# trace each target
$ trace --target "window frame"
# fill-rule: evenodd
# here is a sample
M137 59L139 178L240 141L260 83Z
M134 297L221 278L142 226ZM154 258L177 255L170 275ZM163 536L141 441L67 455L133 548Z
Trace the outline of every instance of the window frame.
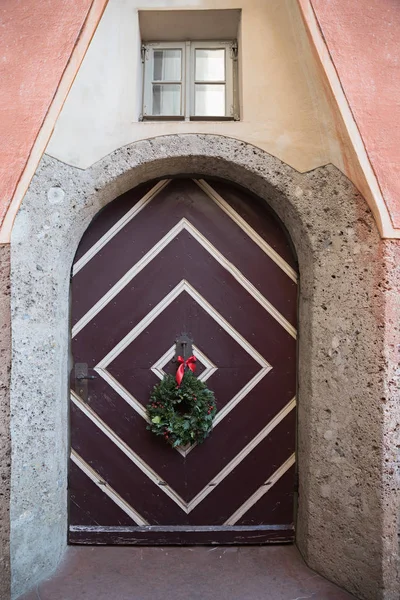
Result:
M186 73L186 47L184 42L170 42L160 43L149 43L144 46L145 52L143 63L144 63L143 84L143 117L147 119L158 120L182 120L185 118L186 106L186 91L185 87ZM163 50L174 49L181 50L182 55L181 74L181 81L156 81L153 79L154 69L154 50ZM180 115L173 115L169 116L163 115L153 115L153 84L175 84L179 83L181 87Z
M150 42L142 45L143 78L143 111L140 120L153 121L159 120L164 121L224 121L239 120L237 85L238 76L237 61L237 40L221 41L209 41L163 42ZM221 84L225 85L225 115L204 115L195 115L195 55L197 49L225 49L225 80L220 82L203 82L212 85ZM180 49L182 53L181 81L164 81L171 84L178 82L181 86L181 115L153 115L153 85L165 83L161 81L153 81L154 65L154 50Z

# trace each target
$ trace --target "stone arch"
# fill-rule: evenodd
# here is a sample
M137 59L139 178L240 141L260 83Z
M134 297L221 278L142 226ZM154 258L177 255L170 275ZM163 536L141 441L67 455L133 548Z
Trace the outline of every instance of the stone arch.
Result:
M297 544L311 567L354 592L362 584L364 597L376 598L382 579L382 492L381 455L383 420L379 404L382 385L378 371L383 359L383 334L378 322L379 296L373 292L382 267L381 242L369 209L352 184L332 165L302 175L263 151L248 144L222 136L188 134L165 136L131 144L119 149L83 172L44 155L19 211L12 234L12 308L13 360L11 394L13 457L12 490L12 557L14 596L19 594L52 571L65 550L67 517L66 486L68 441L67 426L69 310L68 305L71 264L81 236L96 213L110 201L139 183L159 177L186 174L216 176L238 183L266 200L285 225L296 248L300 270L299 353L299 407L298 452L300 479ZM373 454L366 453L366 440L377 449ZM342 553L345 544L349 554Z

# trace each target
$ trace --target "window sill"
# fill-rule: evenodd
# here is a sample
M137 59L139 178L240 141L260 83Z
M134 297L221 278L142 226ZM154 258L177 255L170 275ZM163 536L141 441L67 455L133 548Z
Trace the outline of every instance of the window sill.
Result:
M210 122L219 122L234 121L238 121L241 119L229 116L225 117L219 116L214 117L210 116L191 116L188 121L182 116L151 116L147 115L139 117L139 122L169 122L173 121L178 122L191 122L195 121Z
M231 116L218 116L214 117L210 116L192 116L191 118L190 116L190 121L237 121L240 120Z
M162 115L164 116L150 115L141 115L139 118L139 122L158 121L184 121L186 117L182 116L170 116Z

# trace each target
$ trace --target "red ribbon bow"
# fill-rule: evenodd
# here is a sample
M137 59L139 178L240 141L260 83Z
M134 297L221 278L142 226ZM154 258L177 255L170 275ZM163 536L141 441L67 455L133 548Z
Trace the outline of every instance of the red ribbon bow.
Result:
M176 373L176 380L179 387L181 383L184 375L185 367L187 367L193 372L194 372L196 367L195 362L196 364L196 359L194 355L192 355L185 361L183 357L178 355L177 362L180 363L180 364Z

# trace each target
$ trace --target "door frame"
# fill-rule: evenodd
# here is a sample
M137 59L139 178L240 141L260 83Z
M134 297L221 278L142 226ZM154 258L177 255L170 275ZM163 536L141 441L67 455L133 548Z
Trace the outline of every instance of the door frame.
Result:
M296 354L296 376L295 393L288 405L271 418L270 425L279 412L283 412L290 405L290 410L285 416L295 409L296 428L293 434L294 452L285 463L290 463L290 467L294 466L295 474L293 493L293 528L287 525L272 525L232 526L190 525L130 526L126 525L117 527L93 526L69 525L68 539L70 544L91 545L97 544L128 545L160 545L159 539L163 538L163 545L208 545L215 544L224 545L233 544L237 545L254 544L254 539L257 535L257 543L262 544L293 543L295 538L298 495L297 430L298 364L298 324L300 279L296 251L286 227L269 206L265 207L272 216L290 248L294 261L292 279L296 271L296 322L292 324L289 335L295 338ZM161 177L145 183L150 183L155 198L163 187L163 182L177 180L200 181L199 189L212 200L216 192L212 187L212 180L232 185L259 205L263 200L239 184L233 184L219 177L207 177L207 184L202 180L202 174L180 174L170 177ZM85 469L91 468L76 454L72 452L74 465L81 465L81 469L93 480L94 473L88 473ZM69 356L73 357L71 346L73 335L69 337ZM251 225L246 221L245 230L250 229L255 233ZM81 405L80 399L74 398L73 405ZM70 290L70 306L73 301L72 284ZM72 362L68 372L73 373L74 366ZM71 317L70 319L70 333L73 329ZM289 324L282 326L289 332ZM112 202L117 201L121 197L117 197ZM72 389L74 377L71 377ZM194 541L194 532L198 539ZM283 467L282 463L277 472ZM135 188L128 190L134 192ZM87 229L92 225L92 220ZM71 283L73 276L71 271ZM228 216L223 216L229 220ZM293 456L295 461L293 466Z

